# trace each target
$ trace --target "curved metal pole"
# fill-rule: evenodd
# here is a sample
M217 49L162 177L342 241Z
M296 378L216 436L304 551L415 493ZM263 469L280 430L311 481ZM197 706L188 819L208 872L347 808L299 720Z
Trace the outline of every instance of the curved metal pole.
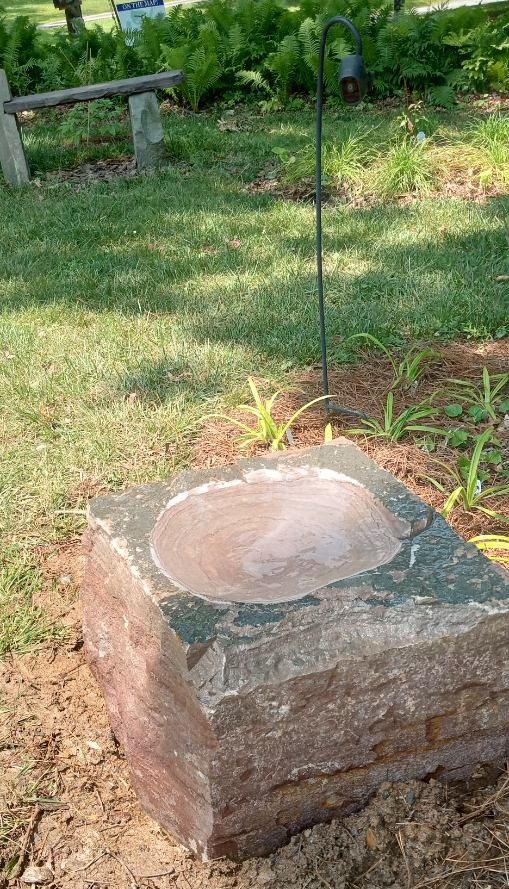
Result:
M357 54L362 56L362 40L359 32L350 20L342 16L335 16L325 23L321 36L317 85L316 138L316 245L317 267L317 283L319 307L320 335L322 362L322 378L323 392L327 397L324 401L325 407L328 413L344 414L362 417L367 416L359 411L335 405L330 402L329 395L325 314L323 283L322 213L322 133L324 69L325 51L327 36L331 27L337 24L345 26L352 34L355 40Z

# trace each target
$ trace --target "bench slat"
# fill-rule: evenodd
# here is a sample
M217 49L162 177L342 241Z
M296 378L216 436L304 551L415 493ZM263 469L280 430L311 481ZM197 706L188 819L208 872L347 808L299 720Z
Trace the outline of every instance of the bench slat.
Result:
M15 114L19 112L68 104L91 101L97 99L124 95L129 96L137 94L175 86L183 82L185 78L184 72L177 70L151 75L143 76L80 87L24 96L16 97L4 103L4 113Z

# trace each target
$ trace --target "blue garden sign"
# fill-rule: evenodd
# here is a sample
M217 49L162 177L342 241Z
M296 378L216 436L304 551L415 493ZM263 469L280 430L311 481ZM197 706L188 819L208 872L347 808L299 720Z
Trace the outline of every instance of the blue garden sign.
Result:
M132 2L115 3L116 12L120 26L125 31L133 31L140 30L145 16L154 17L165 14L165 9L164 0L132 0Z

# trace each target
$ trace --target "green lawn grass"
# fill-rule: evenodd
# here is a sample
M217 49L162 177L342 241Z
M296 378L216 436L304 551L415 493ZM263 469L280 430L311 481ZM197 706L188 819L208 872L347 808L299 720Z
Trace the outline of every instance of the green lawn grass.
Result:
M56 9L50 0L9 0L3 0L1 5L9 17L13 17L19 15L26 15L34 21L38 23L63 20L64 16L61 10ZM82 7L84 15L91 15L104 12L111 12L111 6L108 0L83 0Z
M241 397L249 372L283 384L290 369L319 360L314 247L314 207L246 190L247 183L274 167L273 147L305 144L312 136L313 113L306 109L297 113L226 116L218 126L218 115L164 115L171 149L181 158L176 168L158 175L76 187L42 183L20 191L0 187L0 539L3 546L17 546L24 561L34 545L59 540L80 530L87 492L102 488L112 489L166 476L188 463L191 441L204 414L233 406ZM503 221L509 210L509 199L504 194L484 203L428 198L401 205L393 202L357 209L339 205L324 207L324 232L328 327L333 360L344 359L342 340L354 332L369 331L389 343L419 337L488 336L508 322L506 290L493 277L509 270ZM128 151L127 133L116 144L75 150L61 146L56 116L37 117L26 135L31 165L37 171L71 165L76 159ZM360 126L389 126L385 116L367 113L356 118ZM347 119L328 110L327 129L329 135Z
M61 637L62 633L48 622L41 609L34 604L33 597L39 590L42 579L36 566L28 561L26 553L13 551L3 551L0 560L0 657L10 650L21 652L29 651L39 643L51 638Z

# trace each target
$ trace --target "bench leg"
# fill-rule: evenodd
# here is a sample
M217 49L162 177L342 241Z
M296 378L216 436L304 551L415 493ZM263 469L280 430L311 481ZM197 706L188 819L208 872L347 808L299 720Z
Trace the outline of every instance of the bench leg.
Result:
M164 143L164 138L158 101L155 92L147 92L129 96L129 107L134 147L138 170L142 171L160 168L167 165L168 161Z
M7 184L19 186L28 183L30 179L30 173L23 146L21 135L15 115L4 113L4 102L12 99L5 71L0 68L0 164Z

